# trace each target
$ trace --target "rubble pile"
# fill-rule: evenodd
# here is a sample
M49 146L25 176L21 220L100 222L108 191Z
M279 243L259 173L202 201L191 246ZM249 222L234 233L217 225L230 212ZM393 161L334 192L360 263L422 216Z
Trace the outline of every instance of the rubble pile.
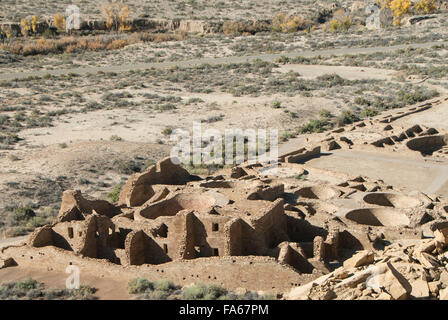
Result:
M343 265L332 272L305 285L293 289L284 297L288 299L311 300L401 300L407 299L428 300L448 300L448 228L434 230L435 239L420 239L399 241L388 246L383 250L374 251L366 250L357 252L350 258L344 261Z

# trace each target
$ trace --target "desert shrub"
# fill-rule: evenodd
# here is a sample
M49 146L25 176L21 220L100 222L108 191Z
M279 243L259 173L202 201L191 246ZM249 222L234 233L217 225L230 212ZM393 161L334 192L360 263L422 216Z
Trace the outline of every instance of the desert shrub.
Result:
M323 83L321 84L325 87L327 87L342 86L350 83L351 82L343 78L337 74L333 73L334 74L325 74L317 77L316 80Z
M273 300L276 298L273 293L268 293L261 295L256 292L252 291L248 291L243 295L237 296L237 299L240 300Z
M52 289L47 289L44 284L30 278L28 278L21 281L4 283L0 284L0 300L56 300L54 299L63 300L89 300L94 299L94 294L97 290L89 286L81 285L79 289L68 290Z
M411 7L412 3L411 0L391 0L388 5L390 9L392 9L394 12L394 16L398 18L410 12Z
M418 13L424 14L428 14L433 12L436 11L437 7L437 0L418 0L414 5L415 8Z
M352 25L353 23L352 17L348 15L346 15L334 19L330 21L329 26L329 31L332 32L337 32L348 31Z
M168 280L159 280L154 283L154 290L164 291L169 292L176 290L177 290L177 286L173 285L175 284Z
M412 1L410 0L378 0L379 5L384 8L388 8L392 10L395 18L394 21L394 25L400 25L401 23L401 19L403 15L410 13L412 6Z
M216 116L211 116L204 120L202 121L208 123L213 123L217 122L222 121L224 116L222 115L218 115Z
M437 97L440 93L436 90L430 90L420 89L420 88L412 92L410 92L406 90L401 90L398 94L398 100L404 105L411 105L416 103L425 101L434 97Z
M222 26L222 32L227 35L244 34L244 35L249 34L255 34L259 32L267 31L271 31L271 27L268 22L256 21L252 22L240 21L225 21Z
M127 31L131 29L129 21L130 16L131 12L128 6L124 4L122 0L120 1L112 0L106 5L102 6L102 12L106 20L106 27L109 29L119 31Z
M37 31L38 17L36 16L32 16L31 24L31 28L33 33L37 33Z
M165 103L167 104L157 105L155 106L154 109L161 112L171 110L177 109L175 105L171 103Z
M66 21L63 15L59 13L58 13L54 16L53 21L53 26L57 28L59 30L64 30L66 26Z
M373 117L379 114L379 111L373 108L366 108L362 110L360 114L362 116L360 117L366 118Z
M30 208L18 207L13 210L7 217L7 221L10 225L15 226L16 226L25 221L27 221L36 216L36 213Z
M281 102L279 101L274 101L272 104L272 108L279 109L277 108L281 108Z
M15 134L8 134L6 135L0 135L0 144L12 145L20 141L20 138Z
M32 231L37 227L45 225L49 223L53 220L53 212L42 212L38 214L31 208L27 207L12 207L6 218L6 228L5 232L7 236L19 236L24 235Z
M186 103L188 105L193 104L202 103L205 101L200 98L189 98Z
M130 44L129 40L125 39L118 39L114 40L105 47L110 50L115 50L120 49L129 45Z
M332 113L329 110L323 109L319 111L319 116L323 118L330 118L332 117Z
M212 284L207 284L197 283L192 286L184 289L182 294L182 298L186 300L216 300L225 297L228 291L220 286Z
M21 34L24 36L28 36L30 34L31 30L31 21L25 18L24 18L22 19L21 20L20 26L21 30Z
M1 26L0 29L0 38L7 38L7 39L11 38L13 34L11 28L6 26Z
M60 42L56 40L52 40L41 38L39 40L27 43L15 45L9 45L5 47L5 49L16 54L20 54L24 56L43 54L57 53L61 53L64 49ZM48 36L48 33L45 35ZM47 31L50 32L52 31Z
M119 198L121 192L122 184L117 184L107 196L107 197L110 201L114 203L118 202Z
M15 288L20 291L27 291L32 289L36 289L38 287L38 283L37 281L30 278L28 278L20 282L15 283L14 288Z
M308 133L319 133L324 131L330 128L331 124L326 120L322 119L310 119L309 122L305 124L298 128L298 132L301 134Z
M130 93L126 91L121 91L123 92L112 93L110 92L103 95L102 98L103 101L115 101L119 99L133 98L133 95Z
M227 35L230 35L242 33L244 31L244 27L242 22L234 21L225 21L223 24L222 29L223 33Z
M38 17L36 16L32 16L31 20L29 20L25 18L21 19L20 27L20 31L23 36L28 36L33 33L36 33L37 31Z
M113 162L114 166L119 173L129 175L137 172L141 172L143 164L139 162L132 160L124 160L118 159Z
M58 34L58 30L54 25L43 32L43 38L36 41L35 40L7 42L1 46L2 49L11 53L18 55L60 54L65 53L71 53L87 51L117 50L132 44L143 42L154 42L177 41L183 40L187 38L187 34L183 32L172 34L137 33L132 35L125 39L120 39L102 38L96 37L92 39L69 37L65 37L58 39L54 39ZM24 19L24 27L22 28L27 35L31 33L32 27L30 20ZM2 59L0 55L0 64Z
M313 26L313 22L305 19L299 16L285 15L281 13L278 13L272 22L272 30L277 32L292 33L302 30L309 29Z
M168 136L172 134L173 130L171 127L167 127L163 129L162 132L163 135Z
M51 26L45 30L42 35L45 39L53 39L57 37L58 35L57 28L53 26Z
M128 283L128 289L130 294L139 294L138 299L161 300L172 299L177 297L181 292L180 287L175 285L170 281L162 279L155 282L151 282L144 278L136 278Z
M371 101L363 97L357 97L356 99L355 97L354 103L360 105L365 106L369 106L371 105Z
M134 37L137 37L138 41L147 42L159 42L174 41L178 41L185 40L187 37L187 33L183 32L179 32L174 34L166 33L168 34L160 33L156 33L158 34L143 32Z
M96 293L97 289L86 285L80 285L79 289L64 290L64 294L65 292L68 297L68 300L92 300L95 298L94 295Z
M21 299L26 298L28 293L31 291L34 293L31 295L36 297L41 295L41 291L43 286L36 281L30 278L17 282L13 282L3 283L0 286L0 300L6 300Z
M340 124L350 124L357 121L361 120L358 116L351 111L349 110L344 110L341 115L338 117Z
M323 10L319 10L312 20L316 23L318 24L322 24L328 21L333 15L333 14L332 10L328 9L321 9Z
M297 136L293 133L289 132L285 132L281 134L280 139L281 142L285 142L289 140L290 139L294 138Z
M135 278L128 283L128 292L131 294L142 294L149 291L153 291L154 289L154 284L148 280L144 278Z
M86 112L100 110L105 108L106 107L102 104L95 101L89 101L86 106L81 109L82 112Z

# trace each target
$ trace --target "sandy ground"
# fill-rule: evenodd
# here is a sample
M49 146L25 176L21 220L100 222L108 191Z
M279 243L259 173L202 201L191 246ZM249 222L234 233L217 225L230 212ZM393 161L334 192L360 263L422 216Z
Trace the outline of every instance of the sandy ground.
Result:
M305 97L297 96L290 98L278 95L254 97L235 97L230 94L221 93L201 94L179 94L183 99L194 98L200 98L209 104L218 103L216 109L210 109L207 105L198 107L181 106L174 112L157 113L123 109L75 114L64 116L51 128L36 128L24 130L21 134L30 146L37 147L79 141L109 140L111 136L116 135L127 141L136 142L153 143L158 139L166 139L161 132L167 127L178 128L191 131L194 121L206 120L210 117L223 115L223 120L211 124L203 123L204 130L210 127L223 131L227 128L274 128L284 130L292 128L297 121L285 115L283 111L271 107L272 101L280 100L290 111L298 112L303 120L312 116L324 107L331 112L337 113L336 103L327 98L317 97ZM278 72L285 73L291 71L297 72L307 79L312 79L325 74L334 73L351 80L362 79L392 80L395 71L382 69L336 66L302 65L288 65L279 67ZM242 111L245 117L240 117Z
M430 127L448 130L448 100L442 103L433 107L431 112L427 112L417 113L404 118L397 121L398 124L407 126L417 124L426 125L424 126Z
M0 278L2 282L16 281L20 281L30 277L36 281L44 283L47 288L66 289L66 280L69 274L53 270L51 271L44 271L36 269L25 268L18 266L0 270ZM93 295L102 300L128 300L132 298L127 292L127 282L109 278L105 278L98 275L82 273L80 276L81 285L89 285L99 290Z
M88 178L92 184L75 186L91 196L103 198L114 185L122 181L127 176L113 171L109 167L113 161L119 157L150 159L157 160L168 155L170 148L167 136L162 134L163 128L170 127L191 130L194 121L205 120L212 116L223 116L221 121L202 125L203 129L214 128L222 131L226 128L278 128L282 130L295 127L298 122L280 110L272 108L272 102L278 99L292 111L299 113L302 122L314 117L323 108L335 113L340 110L332 97L289 97L277 95L254 97L235 97L229 94L182 94L182 98L200 98L207 103L200 106L181 106L175 111L161 113L122 109L73 114L60 117L53 127L26 129L19 134L25 139L14 151L2 150L0 165L0 180L7 182L23 182L29 190L35 186L30 181L40 176L54 179L62 175L75 182L78 178ZM306 165L312 169L332 170L350 175L364 175L411 191L416 190L448 196L448 162L436 162L418 158L412 159L403 156L355 151L338 151L309 161ZM300 65L283 65L277 71L284 73L291 71L298 72L308 80L324 74L335 73L349 80L366 79L394 81L396 71L361 67ZM64 288L67 275L59 271L45 272L17 267L0 270L0 280L11 281L32 277L50 287ZM99 289L97 296L103 299L129 299L126 288L127 283L118 279L106 279L96 274L82 275L82 283L90 284ZM444 129L448 129L448 101L427 111L400 119L397 123L405 126L417 124ZM220 60L198 59L181 63L176 62L160 64L160 68L178 64L186 66L206 62L222 63L248 61L260 57L264 60L273 61L281 55L272 54L252 57L224 58ZM28 195L11 193L11 187L0 183L0 204L23 201ZM122 71L153 66L149 64L135 65L107 66L102 69L89 68L68 70L75 72L84 73L101 70ZM346 53L375 52L376 48L325 50L319 52L293 53L288 56ZM298 149L305 144L305 135L287 142L280 147L280 154ZM12 74L0 73L0 79L11 79L15 77L26 77L32 74L43 75L45 70L32 73ZM0 247L24 239L0 240ZM67 70L53 70L53 74L64 74ZM119 137L123 141L110 141L112 136ZM109 185L98 187L98 184L106 181ZM155 144L158 139L164 140L165 144ZM398 46L384 50L396 50ZM9 159L12 154L18 159ZM217 102L215 107L209 106ZM434 44L424 44L428 47ZM375 138L374 133L369 138Z
M441 162L422 159L411 159L398 155L393 155L382 153L364 152L351 150L350 152L346 151L336 151L324 156L308 161L307 166L339 172L345 173L353 176L360 175L369 177L376 180L381 179L390 185L397 186L409 191L417 190L425 193L434 194L434 193L448 196L448 190L444 181L448 182L448 161Z
M7 68L0 70L0 80L9 80L20 79L37 76L40 77L47 75L64 75L70 73L74 73L82 75L100 72L124 72L134 70L140 70L152 68L169 68L174 66L185 67L189 67L202 64L217 64L240 63L250 62L258 59L272 62L284 56L289 58L302 57L309 57L321 56L366 54L380 52L393 52L400 49L415 48L429 48L435 45L448 45L448 41L429 41L421 43L416 43L392 45L386 46L358 47L312 50L305 50L302 48L282 53L269 53L250 55L225 57L218 55L203 58L189 59L184 59L173 61L141 63L143 62L136 62L128 63L134 59L126 56L121 56L118 62L113 59L107 59L99 66L81 66L66 68L62 68L58 67L47 70L32 70L20 64L15 69ZM51 65L52 61L48 61L47 64ZM128 50L125 47L122 51ZM142 54L147 55L147 53Z
M0 249L5 247L15 245L19 245L22 243L27 241L28 237L29 236L19 236L21 237L8 238L4 239L0 239Z

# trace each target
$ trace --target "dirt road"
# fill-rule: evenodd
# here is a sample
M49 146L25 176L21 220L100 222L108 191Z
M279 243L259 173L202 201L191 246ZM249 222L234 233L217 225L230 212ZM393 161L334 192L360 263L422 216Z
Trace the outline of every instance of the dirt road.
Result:
M360 48L345 48L310 51L312 50L278 54L268 54L245 56L214 58L208 58L179 61L156 63L130 64L102 67L91 67L51 70L35 71L15 73L6 73L0 74L0 80L7 80L22 79L30 77L41 77L47 75L51 75L55 76L73 73L81 75L92 74L99 72L125 72L133 70L141 70L153 68L159 69L164 68L169 68L174 66L185 67L189 67L202 64L210 64L214 65L218 64L239 63L250 62L258 59L272 62L283 56L290 58L299 57L297 56L307 57L336 55L353 54L365 54L377 52L391 52L399 49L414 48L428 48L437 45L448 45L448 41L437 41L433 42L376 47Z

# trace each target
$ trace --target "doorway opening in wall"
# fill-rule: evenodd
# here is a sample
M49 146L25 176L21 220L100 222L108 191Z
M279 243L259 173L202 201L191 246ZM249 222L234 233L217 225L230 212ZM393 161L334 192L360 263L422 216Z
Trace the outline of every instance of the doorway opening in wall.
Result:
M162 224L157 231L157 235L162 238L167 238L168 236L168 227L164 224Z
M68 227L68 236L71 240L74 236L73 228L72 227Z
M219 256L219 249L218 248L214 248L212 249L213 253L213 256Z
M168 248L167 244L163 244L163 249L165 253L168 253Z
M212 231L215 231L213 232L219 231L219 224L217 223L213 223L212 226Z

